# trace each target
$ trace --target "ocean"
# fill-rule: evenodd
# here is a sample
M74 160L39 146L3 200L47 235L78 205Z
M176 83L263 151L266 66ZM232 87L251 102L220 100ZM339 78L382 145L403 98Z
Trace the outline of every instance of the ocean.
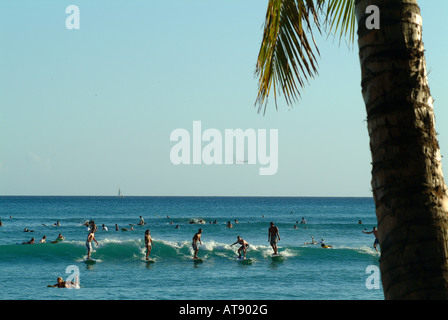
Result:
M3 224L0 228L0 300L7 300L380 300L384 299L378 268L379 255L373 247L374 236L361 231L371 231L376 224L373 198L289 197L171 197L41 196L0 196L0 218ZM95 264L85 264L87 230L84 224L93 219L99 228L95 235L99 245L93 244L92 258L97 260ZM271 221L279 228L280 238L278 246L281 259L272 259L273 251L268 241L268 228ZM237 240L238 235L249 243L247 258L253 259L250 265L236 259L239 245L229 246ZM204 259L203 263L193 262L192 237L200 227L203 231L198 256ZM144 232L150 230L154 243L150 256L154 263L145 262ZM58 277L68 280L79 280L76 288L64 289L47 287L56 283ZM304 244L311 241L311 237L333 247L325 249L318 244ZM60 234L65 238L64 242L52 243ZM142 215L147 225L137 225ZM35 238L36 244L21 244ZM46 243L37 243L46 235ZM229 220L234 227L226 227ZM109 229L103 231L103 224ZM301 223L303 217L307 223ZM33 232L24 232L25 228Z

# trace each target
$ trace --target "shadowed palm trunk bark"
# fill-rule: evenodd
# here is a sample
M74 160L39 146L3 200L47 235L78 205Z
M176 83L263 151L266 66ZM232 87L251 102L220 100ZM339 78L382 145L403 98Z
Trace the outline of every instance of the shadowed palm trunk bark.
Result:
M366 107L372 159L372 187L378 222L378 235L381 251L380 269L385 299L448 299L448 194L442 173L440 152L435 130L433 103L428 84L422 37L422 21L416 0L356 0L356 16L358 24L358 42L362 76L362 91ZM374 3L380 10L380 30L366 28L366 20L372 13L366 13L366 7Z

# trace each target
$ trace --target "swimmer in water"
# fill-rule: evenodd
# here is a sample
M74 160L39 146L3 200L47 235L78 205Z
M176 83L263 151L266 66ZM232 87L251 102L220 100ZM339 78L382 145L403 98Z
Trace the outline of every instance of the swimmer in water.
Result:
M48 287L61 288L68 288L75 284L75 283L71 281L67 283L66 281L63 281L62 277L58 277L57 279L57 283L53 285L48 285Z

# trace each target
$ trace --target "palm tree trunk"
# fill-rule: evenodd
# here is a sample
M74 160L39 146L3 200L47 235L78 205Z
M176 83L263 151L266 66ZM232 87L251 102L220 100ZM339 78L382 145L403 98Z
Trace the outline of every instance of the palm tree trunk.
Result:
M448 194L441 169L441 156L436 135L433 102L429 89L422 37L422 21L417 0L356 0L356 16L358 24L358 42L362 76L362 91L366 107L372 159L372 187L378 222L378 235L381 250L380 269L385 299L448 299ZM366 20L372 14L366 12L366 7L373 2L380 10L380 29L367 29Z

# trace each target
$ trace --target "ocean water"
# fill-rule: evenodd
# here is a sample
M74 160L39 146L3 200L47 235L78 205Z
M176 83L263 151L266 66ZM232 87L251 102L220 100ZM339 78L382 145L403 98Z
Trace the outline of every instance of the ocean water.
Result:
M0 229L0 300L7 300L54 300L235 300L380 300L384 298L382 288L375 271L380 256L373 248L374 235L361 233L365 229L369 231L376 225L373 198L230 197L80 197L0 196L0 215L3 225ZM100 229L94 234L100 245L93 244L92 257L98 261L92 265L84 263L86 256L85 242L88 232L83 224L93 219ZM272 220L279 229L281 240L277 243L283 259L277 261L271 258L272 250L268 241L268 227ZM236 259L238 246L230 246L239 235L250 244L246 257L253 259L252 264L246 265ZM193 263L191 240L200 227L203 231L198 256L204 259L203 263ZM156 263L145 263L144 233L148 228L155 243L150 256ZM80 285L72 289L49 288L59 276L67 280L73 280L76 274ZM309 245L312 235L316 241L322 239L334 248L324 249L317 245ZM45 234L48 241L44 244L21 245L34 237L37 243ZM65 241L53 244L59 233L66 237ZM146 226L138 226L139 216L145 218ZM227 221L233 222L233 228L226 228ZM109 231L101 230L103 223ZM115 231L115 224L119 225L120 231ZM300 224L303 216L307 224ZM34 231L24 233L24 228ZM58 220L61 226L53 226ZM121 231L131 227L135 230ZM201 219L203 224L195 223Z

